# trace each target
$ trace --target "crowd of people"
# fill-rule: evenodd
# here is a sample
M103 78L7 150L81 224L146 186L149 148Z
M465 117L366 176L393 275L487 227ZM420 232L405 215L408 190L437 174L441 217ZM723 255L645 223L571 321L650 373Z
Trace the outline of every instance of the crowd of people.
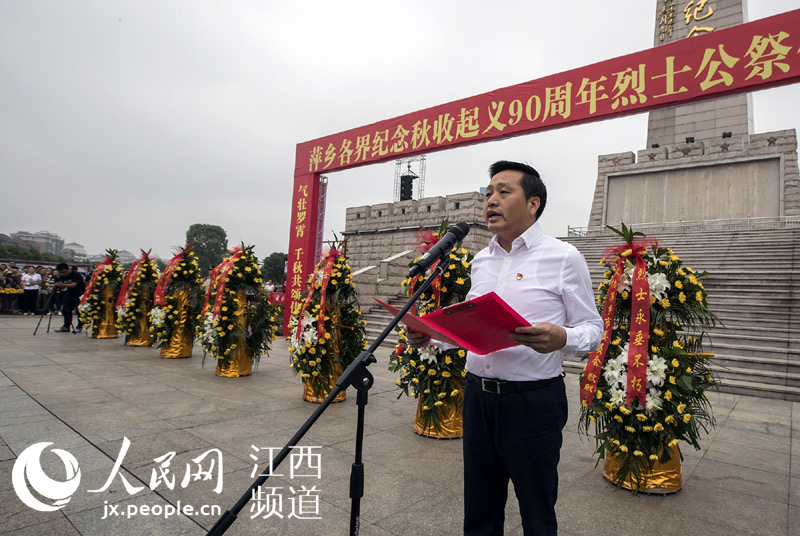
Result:
M63 295L57 291L56 282L59 274L51 267L27 265L21 267L12 261L6 264L0 264L0 314L12 314L31 315L52 312L60 314L63 307ZM85 273L80 275L85 278ZM78 271L74 266L73 270Z
M14 260L7 263L0 263L0 314L8 314L31 315L48 313L52 312L57 315L61 315L65 304L64 299L64 292L60 292L57 283L60 274L52 267L25 265L20 268ZM280 292L284 291L282 285L276 285L270 280L264 283L264 288L267 293ZM86 283L90 275L79 271L74 265L71 271L79 274ZM204 282L204 290L207 291L209 278L207 275ZM208 273L209 277L214 267L209 267Z

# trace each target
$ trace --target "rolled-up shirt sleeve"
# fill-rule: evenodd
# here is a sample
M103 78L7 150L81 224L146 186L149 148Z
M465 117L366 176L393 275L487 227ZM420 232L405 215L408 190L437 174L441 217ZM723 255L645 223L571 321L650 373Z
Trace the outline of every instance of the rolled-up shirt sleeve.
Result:
M566 325L567 341L561 352L568 356L572 357L596 350L600 344L603 328L603 322L596 308L592 284L588 267L581 253L576 248L570 248L568 253L565 257L562 273L562 287L561 291L566 311Z

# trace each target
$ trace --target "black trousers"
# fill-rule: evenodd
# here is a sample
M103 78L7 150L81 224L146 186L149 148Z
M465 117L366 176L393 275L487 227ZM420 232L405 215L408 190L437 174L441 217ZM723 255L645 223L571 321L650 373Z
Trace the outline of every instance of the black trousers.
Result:
M558 378L539 389L515 393L495 394L486 392L471 382L467 381L463 411L464 435L463 445L465 500L464 535L502 535L505 515L509 478L513 482L521 513L524 533L528 535L557 535L557 522L555 512L558 484L558 466L562 441L562 431L568 416L566 393L563 378Z
M73 311L77 305L77 298L72 297L68 292L66 293L62 293L62 307L63 327L68 328L72 328L72 317Z
M34 313L36 308L36 301L39 291L38 289L24 289L24 312L29 313Z

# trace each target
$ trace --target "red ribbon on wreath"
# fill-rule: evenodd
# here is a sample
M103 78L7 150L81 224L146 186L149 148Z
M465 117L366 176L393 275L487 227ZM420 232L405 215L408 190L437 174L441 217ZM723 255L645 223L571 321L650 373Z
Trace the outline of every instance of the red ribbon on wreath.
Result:
M333 269L333 267L340 253L336 248L332 248L326 255L322 270L322 274L320 298L320 307L317 320L317 327L318 339L323 339L325 335L325 309L326 291ZM298 323L296 331L296 337L299 341L302 331L302 319L305 311L310 304L316 283L316 277L317 271L315 268L309 286L308 293L300 310L298 318Z
M131 284L137 279L141 269L142 260L138 260L133 263L124 280L116 302L116 307L120 307L124 305L128 298L131 290Z
M97 279L102 272L113 263L109 255L106 258L100 263L96 265L84 292L80 299L79 304L82 305L88 300L92 293L96 284Z
M184 252L179 252L171 259L159 279L154 294L154 306L163 307L166 303L166 291L176 268L180 261L184 259Z
M654 239L637 238L633 242L608 248L604 252L604 259L615 258L616 267L615 272L610 282L602 315L603 331L600 347L589 355L581 383L580 400L589 406L598 384L613 329L614 312L619 288L620 279L623 275L626 258L631 257L635 262L631 284L631 317L629 327L628 369L626 391L626 406L636 399L646 408L646 376L649 345L650 311L650 295L646 263L643 256L651 245L658 246Z
M209 286L202 311L205 315L207 311L209 303L213 293L214 299L214 304L212 314L215 318L219 316L223 305L226 286L229 276L233 271L236 262L244 253L241 247L238 246L230 250L231 255L222 261L211 273Z

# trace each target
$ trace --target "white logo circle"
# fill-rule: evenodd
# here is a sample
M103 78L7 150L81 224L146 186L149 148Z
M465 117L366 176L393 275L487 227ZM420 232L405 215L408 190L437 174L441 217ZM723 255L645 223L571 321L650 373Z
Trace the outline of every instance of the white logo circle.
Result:
M19 498L29 507L39 511L55 511L66 505L79 485L81 476L77 461L71 453L60 449L54 449L50 450L63 461L67 479L63 482L54 480L45 474L41 464L41 454L52 442L41 442L30 446L21 453L15 462L12 472L12 480L13 486ZM28 485L41 496L53 501L52 505L43 503L30 492Z

